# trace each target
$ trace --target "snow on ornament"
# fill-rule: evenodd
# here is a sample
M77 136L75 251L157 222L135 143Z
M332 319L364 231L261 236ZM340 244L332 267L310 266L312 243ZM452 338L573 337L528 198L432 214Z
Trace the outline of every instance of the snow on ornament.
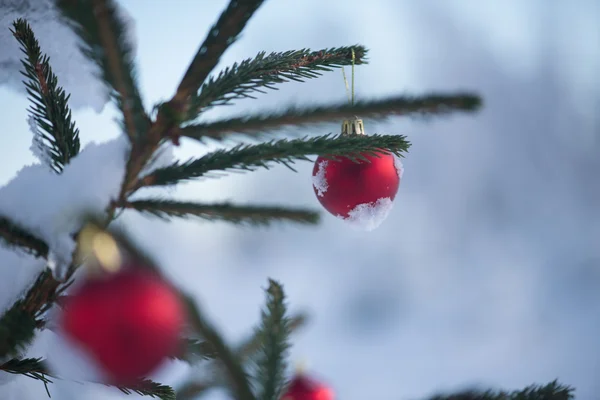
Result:
M363 154L366 159L355 162L347 158L340 158L333 160L320 156L316 159L313 171L313 187L318 200L328 212L358 228L368 231L374 230L386 219L390 212L403 174L403 167L399 157L392 154L386 154L378 153L377 155ZM362 119L355 119L342 122L342 135L364 135L364 127Z
M318 196L323 197L328 188L328 184L325 177L326 169L329 163L327 160L323 160L316 164L317 170L313 177L313 184Z

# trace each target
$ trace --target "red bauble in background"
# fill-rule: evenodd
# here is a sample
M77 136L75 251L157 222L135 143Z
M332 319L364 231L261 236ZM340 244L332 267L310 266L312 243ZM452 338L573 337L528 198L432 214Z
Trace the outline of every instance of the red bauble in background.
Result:
M298 373L290 382L286 391L280 400L334 400L334 394L332 389L317 381L307 376L302 373Z
M368 155L363 155L368 161L361 160L357 163L347 158L338 157L337 161L330 160L320 156L316 160L313 171L313 186L318 199L325 209L333 215L352 222L357 222L368 230L374 229L387 217L398 190L403 169L400 161L394 154L386 154Z
M63 307L62 328L68 338L78 344L99 366L107 377L109 383L127 385L149 374L168 357L176 354L180 346L180 336L185 320L185 308L176 290L156 273L148 269L137 267L125 267L118 272L90 278L66 299Z

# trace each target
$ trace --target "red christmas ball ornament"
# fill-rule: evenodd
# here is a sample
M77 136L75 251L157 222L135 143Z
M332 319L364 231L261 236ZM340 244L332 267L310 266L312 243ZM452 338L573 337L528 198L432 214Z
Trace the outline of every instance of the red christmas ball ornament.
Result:
M302 373L298 373L290 382L286 391L280 400L334 400L334 394L332 389L317 381L307 376Z
M155 272L148 269L134 266L124 267L117 272L88 279L73 293L65 299L62 318L62 328L68 338L79 345L98 365L107 377L108 383L125 385L130 384L152 372L168 357L176 354L180 347L180 336L185 320L185 308L175 289Z
M336 216L368 230L374 229L380 225L390 212L400 184L403 168L399 158L392 154L380 154L374 155L362 154L369 161L361 160L357 163L347 158L339 158L335 161L320 156L316 160L313 171L313 187L318 200L328 212ZM363 124L361 120L344 121L341 134L364 134Z

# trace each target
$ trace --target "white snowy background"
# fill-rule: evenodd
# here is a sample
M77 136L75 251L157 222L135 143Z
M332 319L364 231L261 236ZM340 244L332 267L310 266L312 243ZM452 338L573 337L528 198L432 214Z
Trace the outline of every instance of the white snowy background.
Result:
M535 0L476 1L470 0L267 1L246 28L242 39L226 53L219 68L260 52L308 47L315 49L358 43L370 47L370 65L356 68L358 98L433 91L476 90L485 98L485 109L475 117L459 115L426 123L402 118L365 126L369 132L406 134L414 145L404 162L405 172L394 210L384 224L369 234L352 230L328 214L317 229L286 226L258 230L192 221L162 222L127 214L122 220L130 232L151 252L178 284L195 295L228 339L240 340L257 320L268 276L284 283L293 309L310 311L311 323L296 336L291 359L308 361L310 369L334 387L341 400L414 399L439 391L473 386L519 388L534 382L545 383L556 378L577 388L578 399L594 400L600 392L600 184L600 3L593 0L562 2ZM134 21L142 90L148 107L170 96L201 41L227 1L131 0L121 4ZM183 185L173 195L203 201L230 199L243 203L282 204L320 208L311 186L311 163L303 163L296 174L282 167ZM75 117L84 143L110 141L119 135L113 106L102 107L91 77L77 71L65 40L45 31L40 38L67 90L80 91ZM2 119L0 185L7 184L24 165L37 162L29 150L31 137L26 118L27 99L3 72L0 96ZM238 102L234 107L214 109L208 119L260 109L276 109L283 105L346 100L341 71L303 84L289 83L255 101ZM134 398L100 385L57 382L49 387L55 399ZM42 384L21 376L0 387L1 399L41 399L46 395ZM22 285L36 265L12 263L2 261L2 292L20 289L9 280L11 267ZM51 334L40 335L30 355L57 357ZM177 363L158 374L157 379L176 385L189 371ZM175 151L178 158L200 156L209 149L187 142ZM338 125L279 133L292 136L338 132ZM57 186L30 187L31 197L50 196ZM92 169L81 184L107 185ZM15 45L0 34L0 54ZM10 21L3 17L1 29L6 33ZM0 70L12 67L4 58ZM215 392L213 399L225 398L223 392ZM80 88L90 86L89 99Z

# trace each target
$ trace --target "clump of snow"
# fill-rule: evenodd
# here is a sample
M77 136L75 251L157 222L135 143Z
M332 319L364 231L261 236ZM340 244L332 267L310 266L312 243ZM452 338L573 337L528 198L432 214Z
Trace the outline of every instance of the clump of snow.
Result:
M44 165L51 169L52 162L52 158L48 147L44 143L43 139L43 135L39 128L35 119L33 116L29 116L27 119L29 127L32 133L32 143L30 147L30 150L37 159Z
M400 157L394 155L394 165L397 171L399 177L401 180L404 172L404 168Z
M366 231L371 231L380 226L383 221L387 218L393 206L393 202L389 197L379 199L374 203L368 203L360 204L350 211L348 217L343 219L348 222L354 227Z
M326 168L328 165L328 160L323 160L318 164L318 168L317 172L313 177L313 185L317 191L318 196L323 197L328 188L328 183L325 176L326 172Z
M89 382L106 383L108 378L103 372L101 368L92 356L78 343L69 339L60 329L55 333L50 333L51 337L48 341L47 354L46 360L54 373L60 377L65 377L72 381Z
M0 4L0 61L0 85L5 84L12 89L25 94L25 86L22 82L23 78L20 72L23 68L20 60L23 55L19 50L19 44L8 29L12 27L12 22L19 18L25 18L31 26L40 44L42 52L48 55L54 73L58 76L59 84L71 95L69 105L73 109L89 107L100 113L109 99L109 90L101 80L97 78L98 70L97 66L83 55L79 49L79 39L62 20L60 14L56 9L54 0L2 0ZM120 5L116 4L119 16L126 26L126 39L132 47L135 53L137 41L134 32L135 26L132 19Z
M124 174L126 161L129 149L129 142L124 135L103 144L89 143L64 169L62 174L53 173L45 166L38 164L27 166L20 170L15 177L0 189L0 214L9 218L15 223L41 238L49 245L51 255L50 264L54 265L58 279L63 268L70 264L75 245L71 235L80 229L82 222L81 217L88 213L101 214L113 199L118 196ZM2 253L3 267L22 270L5 262L6 259ZM27 265L25 269L30 270L33 266ZM26 290L21 286L20 291Z
M66 258L62 255L57 254L50 250L47 256L47 267L52 271L55 278L60 281L64 281L65 279L71 263L71 255L73 251L70 252ZM65 248L69 248L69 250L75 250L75 244L72 239L68 244L66 243L64 244Z

